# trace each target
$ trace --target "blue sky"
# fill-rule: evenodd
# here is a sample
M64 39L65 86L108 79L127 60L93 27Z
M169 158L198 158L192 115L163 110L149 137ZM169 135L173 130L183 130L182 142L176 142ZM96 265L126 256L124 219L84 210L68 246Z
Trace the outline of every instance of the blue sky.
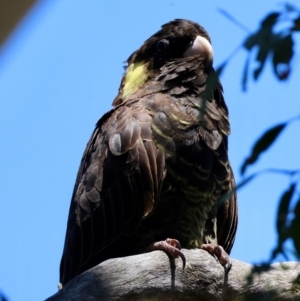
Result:
M40 2L25 18L0 51L0 130L1 134L0 179L0 287L11 301L42 300L56 292L59 264L63 246L69 205L77 171L83 151L96 122L110 108L117 91L123 71L123 61L164 23L176 18L190 19L203 25L211 35L215 56L215 67L223 62L237 46L241 44L247 33L220 14L217 9L224 8L249 28L255 30L262 17L271 10L280 8L278 1L196 1L192 0L148 1L48 1ZM221 78L224 87L226 103L229 107L232 130L229 143L231 161L238 183L241 178L239 172L243 160L249 153L254 141L266 128L299 114L299 101L296 96L299 91L299 46L295 46L294 71L290 80L281 84L273 77L271 66L267 65L258 83L250 82L247 94L241 91L241 78L246 52L241 49L231 61ZM255 180L239 192L239 227L231 257L250 263L259 262L268 258L276 241L275 220L278 199L281 193L288 185L288 179L281 175L265 175ZM267 167L290 168L299 168L298 155L300 151L299 136L300 126L298 121L288 127L267 154L262 156L257 165L248 169L248 174Z

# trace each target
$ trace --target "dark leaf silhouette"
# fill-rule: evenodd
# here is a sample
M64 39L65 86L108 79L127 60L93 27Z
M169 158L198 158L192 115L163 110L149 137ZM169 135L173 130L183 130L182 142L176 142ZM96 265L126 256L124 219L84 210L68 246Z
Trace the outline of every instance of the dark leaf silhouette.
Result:
M273 62L273 66L274 72L277 77L279 80L283 80L287 79L290 73L290 62L294 54L293 49L294 44L292 35L290 34L288 35L283 37L279 37L274 45Z
M260 39L260 37L258 33L254 33L254 34L249 35L246 39L243 45L246 49L247 50L249 51L250 50L255 46L259 45Z
M227 60L221 64L216 70L217 75L220 76L222 73L228 62Z
M294 24L292 28L292 31L300 31L300 17L299 17L294 20Z
M253 147L251 155L247 158L246 159L242 166L241 170L241 174L245 174L244 173L248 165L252 164L257 160L261 153L262 153L268 149L276 139L278 136L280 134L287 124L287 122L278 125L266 131L258 140Z
M299 197L296 205L294 211L294 218L291 224L290 231L290 233L289 233L292 239L293 240L294 246L298 254L298 257L300 257L300 237L299 233L300 225L300 197Z
M234 194L236 193L236 191L244 186L258 176L262 172L258 172L251 175L243 180L238 184L231 190L227 193L222 195L218 202L218 206L220 206Z
M264 28L271 28L276 24L278 17L279 19L280 13L276 12L275 12L274 13L270 13L261 23L261 27Z
M277 216L277 221L276 225L277 227L277 231L280 237L280 240L284 240L282 236L286 234L287 226L287 218L289 210L291 200L295 190L296 184L292 183L288 189L284 192L279 202L279 204Z
M272 255L271 260L275 259L278 254L280 253L287 257L283 249L283 243L285 242L289 235L289 223L288 219L290 204L295 191L296 185L296 183L292 183L288 189L284 192L279 202L279 206L278 209L276 227L277 225L278 242L277 246L273 251Z
M255 61L257 63L253 71L253 76L254 80L257 80L261 74L268 59L271 58L274 73L277 79L281 80L286 80L289 78L291 71L291 61L294 55L293 46L294 48L294 39L293 34L300 31L300 10L289 4L285 4L284 9L280 12L273 12L268 14L261 22L259 29L247 36L243 44L244 49L246 49L248 53L243 71L242 82L242 88L244 92L246 89L248 78L248 71L251 61L250 53L256 50ZM249 31L245 26L223 9L218 9L222 14L238 26ZM281 26L279 31L274 27L279 24ZM223 63L221 72L225 66Z
M262 71L265 64L267 58L271 49L270 45L264 43L259 46L259 50L257 54L256 60L259 62L259 66L254 70L253 76L255 80L257 80Z
M274 43L278 37L273 34L273 27L276 23L278 18L281 15L278 13L271 13L261 22L261 26L257 32L249 36L246 40L244 44L245 48L249 51L256 45L258 49L256 60L259 64L259 65L254 71L253 75L255 80L257 80L262 71L268 56L272 52Z
M248 55L248 56L245 63L242 79L242 87L243 91L246 91L247 87L248 72L250 59L250 55Z

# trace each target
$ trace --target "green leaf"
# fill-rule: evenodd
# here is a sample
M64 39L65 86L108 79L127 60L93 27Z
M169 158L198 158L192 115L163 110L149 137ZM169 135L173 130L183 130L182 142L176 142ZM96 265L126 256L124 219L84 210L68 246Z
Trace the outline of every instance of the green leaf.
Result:
M252 164L257 160L261 153L262 153L268 149L276 139L285 127L287 124L287 122L278 125L266 131L258 140L253 147L251 155L245 160L241 168L241 174L244 174L245 170L246 170L247 166Z

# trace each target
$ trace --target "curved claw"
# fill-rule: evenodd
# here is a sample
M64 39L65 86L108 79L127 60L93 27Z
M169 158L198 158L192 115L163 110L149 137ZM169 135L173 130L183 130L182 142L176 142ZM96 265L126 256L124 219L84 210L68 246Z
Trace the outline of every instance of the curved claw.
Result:
M148 246L148 247L146 250L146 252L148 252L156 250L161 250L167 253L170 257L174 259L179 257L182 259L183 265L183 270L185 267L186 263L186 259L184 255L180 250L181 249L181 245L179 241L175 239L168 238L164 241L155 242Z
M231 257L227 257L229 258L229 261L224 265L225 275L227 275L231 269L232 267L232 262L230 258Z
M229 256L225 251L222 246L217 245L213 244L203 244L201 247L202 249L207 251L208 253L217 258L220 263L224 268L225 272L225 275L227 275L231 269L232 265L232 264L231 260Z

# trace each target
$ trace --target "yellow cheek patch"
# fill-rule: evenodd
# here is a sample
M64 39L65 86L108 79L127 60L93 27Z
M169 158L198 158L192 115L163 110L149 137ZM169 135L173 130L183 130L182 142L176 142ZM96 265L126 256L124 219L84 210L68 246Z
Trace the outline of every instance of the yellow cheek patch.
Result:
M124 100L134 92L147 80L146 67L144 62L143 62L135 64L131 64L127 69L127 71L125 77L125 84L123 88L122 98Z

